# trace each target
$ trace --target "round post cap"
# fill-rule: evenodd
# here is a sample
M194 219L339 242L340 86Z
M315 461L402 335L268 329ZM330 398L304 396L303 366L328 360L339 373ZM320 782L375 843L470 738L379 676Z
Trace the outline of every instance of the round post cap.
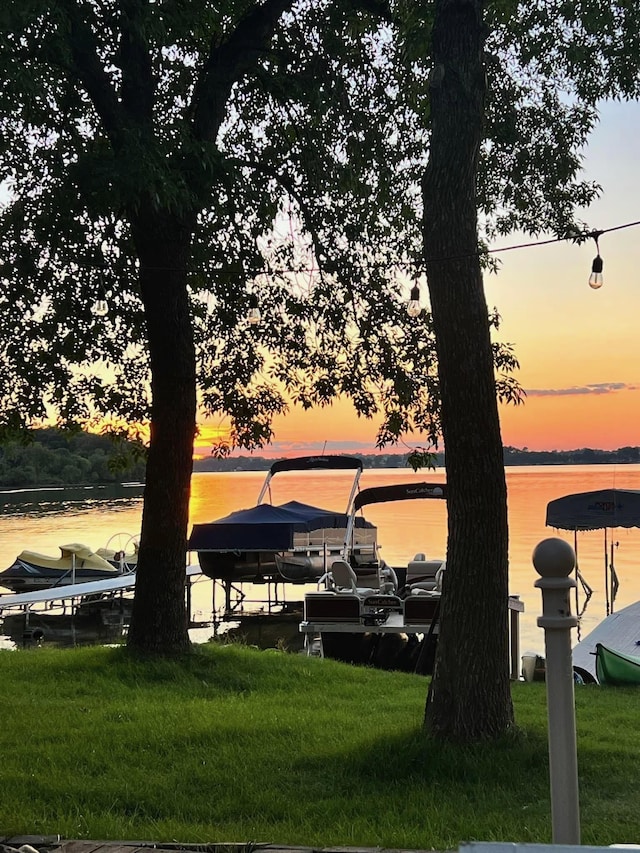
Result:
M563 577L568 577L574 569L576 564L576 556L573 547L565 540L555 537L550 537L539 542L534 549L532 556L533 564L539 575L544 578Z

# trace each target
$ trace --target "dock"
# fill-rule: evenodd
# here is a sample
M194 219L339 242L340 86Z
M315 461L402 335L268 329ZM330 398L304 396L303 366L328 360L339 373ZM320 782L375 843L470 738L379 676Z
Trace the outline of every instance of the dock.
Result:
M0 852L5 853L62 853L147 853L151 850L170 853L248 853L263 851L267 853L437 853L437 851L393 851L387 848L370 848L335 846L331 847L312 847L277 845L266 843L246 842L189 844L136 841L98 841L65 839L58 836L23 836L0 837Z
M56 586L24 592L0 594L0 633L9 636L19 646L21 637L23 646L38 645L45 639L65 645L75 645L83 640L97 642L115 642L123 637L130 621L132 601L136 578L135 572L127 572L111 578ZM191 618L191 583L202 576L200 566L187 564L185 586L186 603L190 617L190 627L203 627L203 623L196 623Z

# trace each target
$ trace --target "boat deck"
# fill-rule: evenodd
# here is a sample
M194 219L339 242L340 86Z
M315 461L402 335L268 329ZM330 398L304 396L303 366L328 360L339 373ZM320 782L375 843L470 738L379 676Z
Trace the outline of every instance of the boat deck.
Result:
M363 617L357 620L341 619L303 619L298 628L305 638L305 647L308 655L317 654L324 658L322 634L330 634L415 634L424 635L431 630L438 634L438 625L431 621L411 622L405 620L404 612L389 612L381 624L370 623ZM515 595L508 596L509 624L510 676L515 681L519 676L519 614L524 611L524 603Z

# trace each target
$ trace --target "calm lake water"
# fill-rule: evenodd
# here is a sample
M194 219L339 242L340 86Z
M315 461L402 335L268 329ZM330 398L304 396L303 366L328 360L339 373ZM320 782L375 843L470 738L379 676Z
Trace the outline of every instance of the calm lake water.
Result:
M59 546L71 542L82 542L95 549L106 544L108 539L118 533L138 534L140 529L142 504L141 489L127 488L116 491L90 489L0 493L0 568L8 567L22 549L57 555ZM567 494L606 488L640 489L640 465L514 467L507 469L510 539L510 593L519 595L526 607L521 617L521 650L544 651L544 635L535 622L541 611L540 591L533 587L537 576L530 558L536 543L549 536L559 536L573 544L573 534L544 527L547 502ZM403 565L420 550L430 557L444 557L446 546L446 503L435 501L410 501L366 507L365 517L377 525L382 557L390 564ZM197 473L193 475L190 523L206 522L240 509L255 505L266 472L239 472L235 473ZM349 472L278 473L271 483L274 504L293 499L340 511L345 509L353 476ZM603 531L579 533L578 548L580 570L594 591L581 623L583 637L605 616L604 551ZM613 534L614 560L620 584L616 605L617 610L640 599L640 529L616 529ZM444 470L413 472L408 469L365 470L360 481L360 488L411 481L445 482ZM193 616L203 620L212 617L212 582L205 579L194 586ZM296 586L293 597L299 597L300 588Z

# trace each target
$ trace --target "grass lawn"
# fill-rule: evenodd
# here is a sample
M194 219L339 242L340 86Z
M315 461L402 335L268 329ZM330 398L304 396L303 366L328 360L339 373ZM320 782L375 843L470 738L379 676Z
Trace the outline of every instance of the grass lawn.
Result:
M427 740L421 730L427 679L276 652L261 652L238 645L209 644L182 661L139 662L123 648L38 649L0 652L2 683L0 741L0 834L60 834L66 838L121 839L190 842L267 842L295 845L454 849L463 841L551 842L545 685L537 682L512 685L518 731L498 744L456 747ZM576 686L582 843L603 845L640 841L640 690Z

